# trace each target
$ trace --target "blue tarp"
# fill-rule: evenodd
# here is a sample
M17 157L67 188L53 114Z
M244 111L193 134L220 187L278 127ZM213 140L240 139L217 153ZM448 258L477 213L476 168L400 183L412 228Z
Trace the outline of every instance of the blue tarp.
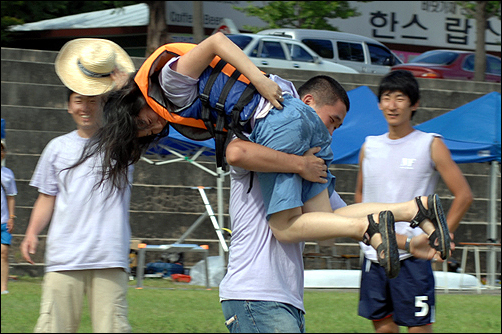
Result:
M358 157L360 149L366 137L370 135L380 135L387 132L388 128L387 123L381 111L378 107L378 100L376 95L366 86L361 86L347 92L350 102L350 108L341 127L335 130L333 134L333 138L331 146L334 154L333 164L358 164Z
M497 92L493 92L449 112L414 127L420 131L439 133L444 137L444 142L451 152L453 160L457 163L470 163L494 161L501 162L501 95ZM333 133L332 149L334 154L333 164L358 164L358 155L366 136L385 134L388 130L386 121L378 107L378 100L375 94L366 86L362 86L348 92L351 106L342 126Z
M167 137L161 139L158 144L154 146L147 151L146 156L153 154L158 154L162 156L171 154L162 147L162 145L168 146L171 149L177 152L186 156L191 156L197 153L200 149L202 147L206 148L202 154L203 156L214 157L215 155L215 143L214 139L210 139L203 141L197 141L186 138L170 126L169 133Z
M421 124L414 128L427 132L433 132L441 134L444 138L444 142L451 151L453 160L458 163L467 163L496 161L501 162L501 94L497 92L492 92L458 108Z
M486 162L496 160L501 162L501 98L499 92L493 92L442 115L414 127L425 132L433 132L441 134L444 138L444 142L451 151L453 160L458 163ZM388 132L387 122L378 107L378 100L375 94L366 86L361 86L348 92L351 106L342 126L333 132L333 141L331 146L334 154L333 164L358 164L359 151L366 137L370 135L379 135ZM160 143L188 156L195 153L202 147L208 148L202 155L212 157L216 154L214 140L198 141L191 140L181 135L171 127L169 137L161 139ZM158 146L149 150L149 153L170 154Z

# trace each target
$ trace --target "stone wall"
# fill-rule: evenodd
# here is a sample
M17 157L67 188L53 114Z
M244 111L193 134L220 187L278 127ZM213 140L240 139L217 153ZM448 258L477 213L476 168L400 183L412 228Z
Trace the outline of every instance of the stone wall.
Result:
M56 52L2 48L2 67L1 112L7 126L7 141L9 152L5 164L15 172L18 191L16 213L18 217L11 252L11 263L14 269L24 267L19 250L19 244L26 229L33 205L38 191L28 185L42 150L51 139L74 129L74 124L66 109L67 93L54 71ZM194 187L201 186L209 187L206 192L214 212L218 212L217 204L216 177L184 161L158 166L140 160L135 167L130 216L133 238L152 244L171 243L179 238L206 209L198 192ZM414 120L418 124L468 103L492 91L500 91L500 84L460 81L419 79L422 93L421 105ZM488 216L489 180L490 167L488 163L460 164L461 168L473 190L475 201L465 216L456 234L455 241L486 241ZM334 165L331 170L337 177L337 190L348 204L353 203L357 165ZM219 255L218 239L210 220L206 219L188 238L185 242L209 245L210 255ZM337 79L348 91L365 84L376 93L381 76L364 74L338 74ZM268 70L291 81L298 86L317 73L301 71ZM338 238L337 254L359 254L359 248L352 239ZM228 212L229 180L227 176L223 184L223 208L226 228L229 224ZM437 189L446 210L451 202L451 194L441 181ZM40 244L35 260L42 269L46 229L40 236ZM500 237L500 186L497 192L497 230ZM187 264L199 261L197 257L186 255ZM215 170L214 163L201 161L208 169ZM461 251L461 246L454 253L454 258L460 261ZM133 58L137 68L143 62L144 58ZM306 252L314 251L314 245L308 242ZM469 261L468 271L473 272L473 261ZM487 267L482 259L482 272ZM158 254L149 256L153 261ZM500 185L500 171L497 178Z

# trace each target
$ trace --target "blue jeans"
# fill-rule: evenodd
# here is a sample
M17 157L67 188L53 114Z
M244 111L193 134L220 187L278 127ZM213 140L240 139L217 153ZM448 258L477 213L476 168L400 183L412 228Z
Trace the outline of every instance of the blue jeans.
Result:
M270 301L223 300L222 303L222 308L225 319L225 323L230 333L305 333L305 324L304 313L300 310L288 304Z

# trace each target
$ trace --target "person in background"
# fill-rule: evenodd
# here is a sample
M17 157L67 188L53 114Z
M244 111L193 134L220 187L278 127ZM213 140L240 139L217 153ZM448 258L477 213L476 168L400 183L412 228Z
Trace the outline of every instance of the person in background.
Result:
M473 197L470 187L458 166L452 159L450 152L439 135L434 133L426 133L414 129L411 120L419 106L420 95L418 82L410 72L400 70L390 72L381 80L378 93L379 105L388 124L388 132L382 135L367 137L360 151L359 164L355 195L355 202L379 202L394 203L413 199L424 194L433 194L440 176L454 197L446 218L449 231L453 233L458 227L463 216L473 201ZM419 228L415 228L407 221L396 221L396 236L400 250L400 272L396 278L389 279L378 264L376 253L372 248L360 243L365 255L362 269L359 306L359 315L372 321L376 332L399 333L399 326L407 326L410 333L432 332L432 325L435 321L435 282L430 259L437 259L432 251L424 254L429 260L420 259L416 253L418 243L425 236L429 237L434 246L435 235L428 236ZM436 195L430 195L428 201L439 200Z
M102 107L107 97L107 93L123 84L123 77L134 71L134 64L125 51L115 43L104 39L85 39L72 40L63 46L56 59L55 66L56 72L68 90L68 111L76 125L76 130L51 140L45 148L38 162L30 184L38 189L39 195L34 205L24 239L21 244L21 252L26 261L33 264L31 257L37 250L39 233L50 223L47 234L45 258L45 269L39 318L34 332L77 332L82 314L83 298L87 296L93 331L98 333L131 332L131 327L127 318L127 303L126 296L128 283L130 234L129 213L133 167L128 168L128 182L120 189L112 189L105 183L99 188L93 187L101 170L98 160L92 159L74 169L68 169L79 158L85 144L102 124Z
M14 174L11 169L3 166L1 168L1 187L2 185L1 194L1 295L8 294L9 264L8 260L9 250L11 243L12 236L11 234L14 227L14 221L16 217L15 212L15 197L17 194L17 189ZM4 161L6 154L6 147L5 140L1 139L1 160Z

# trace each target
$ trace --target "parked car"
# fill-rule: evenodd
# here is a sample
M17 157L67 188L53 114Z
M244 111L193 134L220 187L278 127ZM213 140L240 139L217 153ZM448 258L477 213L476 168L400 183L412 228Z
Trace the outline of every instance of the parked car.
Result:
M455 79L464 80L472 80L474 76L474 62L475 56L474 52L449 50L432 50L424 53L414 58L412 62L393 66L392 70L402 69L412 72L415 77L424 78ZM492 55L486 54L486 73L485 80L493 82L501 83L501 59Z
M357 74L359 72L349 67L324 60L311 49L299 41L289 38L271 36L254 34L231 34L227 37L237 44L258 68L266 68L299 69L304 70L339 73L350 73Z
M264 34L276 36L282 36L297 39L309 47L323 58L332 62L350 67L361 73L376 74L384 74L388 73L393 65L401 64L402 62L396 55L383 44L373 39L364 36L353 34L326 30L306 29L282 29L269 29L258 32L258 34Z

